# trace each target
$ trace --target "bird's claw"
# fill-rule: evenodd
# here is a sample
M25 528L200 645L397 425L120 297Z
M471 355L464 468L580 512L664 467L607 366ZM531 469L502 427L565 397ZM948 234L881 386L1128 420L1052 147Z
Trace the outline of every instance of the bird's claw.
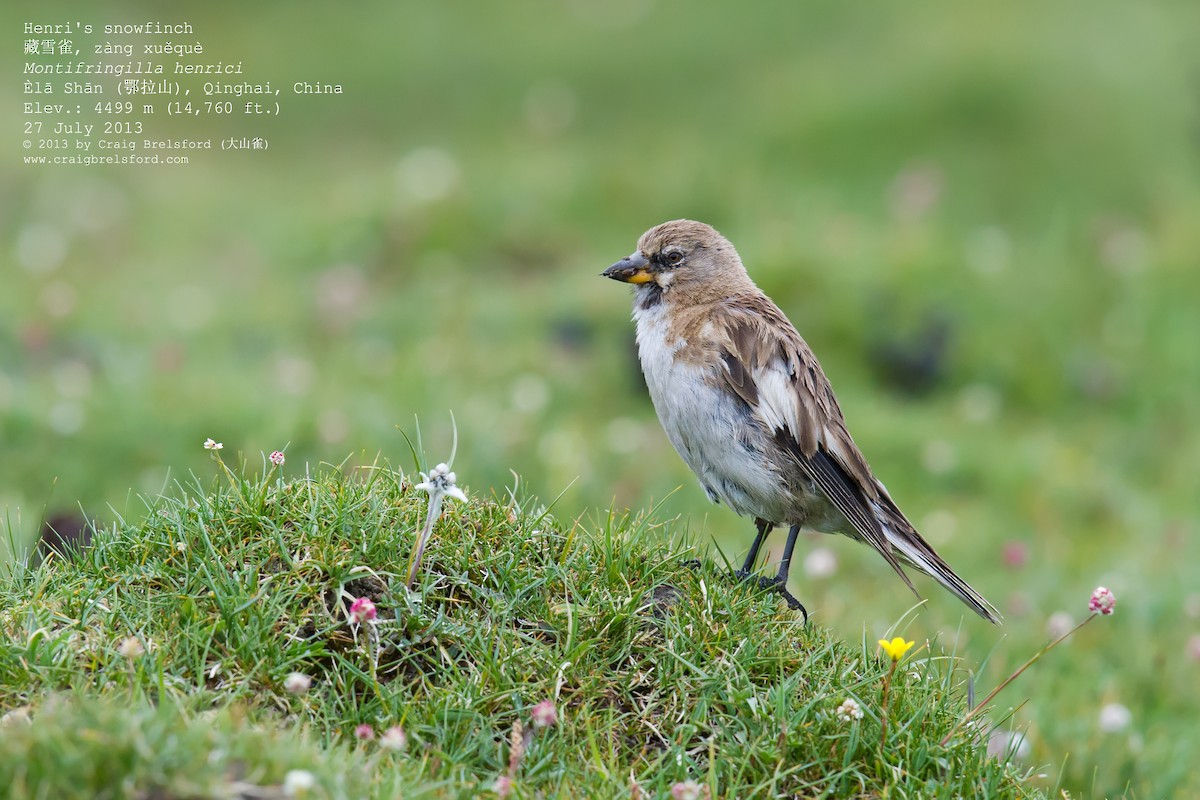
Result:
M680 565L686 568L699 571L702 568L703 564L700 559L689 559L680 562Z
M808 620L808 614L804 605L787 590L785 581L781 581L778 577L774 578L761 577L758 581L760 588L771 590L779 594L787 602L788 606L791 610L797 610L801 612L804 618L806 624Z

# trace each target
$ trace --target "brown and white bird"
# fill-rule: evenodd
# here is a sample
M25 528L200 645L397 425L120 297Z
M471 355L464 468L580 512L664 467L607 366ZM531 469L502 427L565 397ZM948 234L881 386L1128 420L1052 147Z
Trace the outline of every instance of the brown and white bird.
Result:
M603 272L602 276L632 284L639 357L653 403L670 442L699 479L710 499L756 521L757 534L738 577L750 577L765 537L776 526L790 527L776 578L760 580L781 593L793 609L806 610L785 588L793 551L801 527L844 534L872 546L916 593L901 564L907 564L933 577L986 620L1000 622L997 610L948 566L902 514L850 436L832 388L810 348L781 311L751 280L732 244L709 225L679 219L653 227L641 237L635 251Z

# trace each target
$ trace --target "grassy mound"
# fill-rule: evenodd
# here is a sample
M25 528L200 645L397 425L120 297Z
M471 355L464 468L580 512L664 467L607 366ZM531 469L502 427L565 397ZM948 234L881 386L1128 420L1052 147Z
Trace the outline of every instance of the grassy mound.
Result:
M377 466L347 474L333 467L290 482L272 473L248 479L227 471L219 484L152 501L145 520L98 532L91 547L75 558L52 558L37 568L14 567L0 590L0 712L6 714L0 745L0 785L14 786L19 797L207 797L211 796L412 797L489 796L499 776L512 776L512 796L666 796L674 783L692 781L713 797L1023 797L1035 795L1016 770L964 735L938 745L966 710L950 659L916 648L893 675L883 745L880 697L889 666L872 646L836 642L819 625L806 625L773 596L725 577L723 564L689 565L687 548L649 531L647 519L609 517L594 524L561 525L544 512L475 497L447 508L440 520L414 591L403 588L408 555L426 510L426 496L396 471ZM354 625L347 610L358 597L368 597L380 612L374 623ZM533 726L533 708L550 699L558 712L553 725ZM308 792L284 784L289 770L307 770L316 780ZM387 748L381 735L397 725L407 734L405 748ZM288 691L287 677L297 671L313 678L308 692ZM836 713L847 698L859 703L862 719Z

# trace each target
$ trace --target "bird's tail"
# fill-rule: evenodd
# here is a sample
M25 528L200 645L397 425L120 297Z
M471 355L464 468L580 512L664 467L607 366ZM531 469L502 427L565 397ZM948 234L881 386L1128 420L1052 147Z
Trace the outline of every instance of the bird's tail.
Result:
M876 506L882 529L888 542L902 560L933 578L962 601L980 616L994 624L999 624L1002 618L995 607L952 570L948 564L943 560L893 505L891 509Z

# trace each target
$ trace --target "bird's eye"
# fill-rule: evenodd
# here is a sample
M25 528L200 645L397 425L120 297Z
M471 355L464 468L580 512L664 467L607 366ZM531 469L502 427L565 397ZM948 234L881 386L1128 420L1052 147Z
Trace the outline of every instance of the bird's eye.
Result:
M665 257L666 263L670 266L676 266L683 262L684 256L683 252L675 249L666 253Z

